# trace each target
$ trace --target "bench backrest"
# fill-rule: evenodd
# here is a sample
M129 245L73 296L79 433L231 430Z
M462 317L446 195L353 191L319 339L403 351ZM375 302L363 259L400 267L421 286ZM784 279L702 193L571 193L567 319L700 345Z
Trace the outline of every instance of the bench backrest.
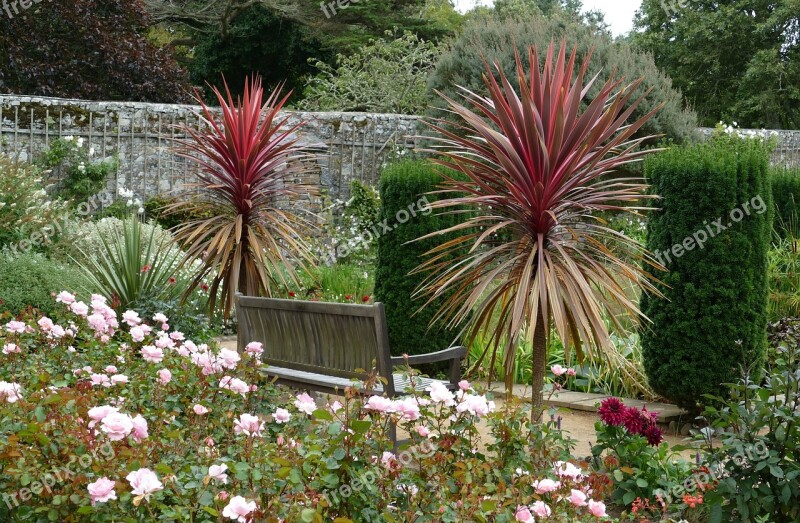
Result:
M252 297L238 295L236 311L239 327L237 344L241 353L247 344L254 341L261 342L264 348L263 361L269 365L351 379L365 379L376 365L380 375L386 378L391 376L390 354L385 315L383 304L364 305L329 303Z

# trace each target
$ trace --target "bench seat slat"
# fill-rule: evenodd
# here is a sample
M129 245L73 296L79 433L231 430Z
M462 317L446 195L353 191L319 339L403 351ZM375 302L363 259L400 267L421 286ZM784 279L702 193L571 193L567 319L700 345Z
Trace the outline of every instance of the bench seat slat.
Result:
M263 371L267 376L276 378L280 381L294 383L304 383L321 390L330 390L338 388L342 393L347 386L353 386L356 382L343 378L286 368L270 366ZM393 376L394 389L401 395L409 389L410 383L407 375L396 373ZM446 386L451 386L448 382L418 376L414 379L417 392L424 392L434 381L438 381ZM379 395L383 395L383 384L377 383L372 393Z

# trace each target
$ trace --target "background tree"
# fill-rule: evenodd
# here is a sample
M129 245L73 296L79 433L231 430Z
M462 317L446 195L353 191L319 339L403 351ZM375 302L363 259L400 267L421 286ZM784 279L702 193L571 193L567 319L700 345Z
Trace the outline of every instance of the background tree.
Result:
M549 16L537 15L523 16L495 13L470 20L447 52L443 54L429 82L429 87L457 100L462 86L477 93L486 93L483 77L485 73L484 59L490 63L498 62L506 71L514 67L514 46L522 52L530 45L546 48L552 39L564 39L584 54L594 47L595 52L590 71L591 75L615 70L620 77L626 79L645 78L635 95L640 96L651 90L635 111L633 117L641 117L662 103L665 108L644 124L642 135L664 135L679 142L692 139L696 131L697 122L694 114L684 109L680 93L673 88L670 79L658 69L648 54L637 51L627 43L613 41L608 34L577 19L569 12L554 8ZM434 116L442 116L440 109L446 107L446 102L433 97ZM595 85L590 97L597 94L599 86ZM517 88L516 76L508 79Z
M141 0L78 0L71 2L50 2L37 4L25 13L11 18L0 16L0 92L75 98L161 102L180 102L188 100L188 75L175 61L170 50L157 48L145 38L149 20Z
M253 72L260 73L268 86L275 86L278 79L285 79L289 87L295 88L293 102L302 98L304 77L322 69L325 76L326 66L335 67L336 63L363 51L373 40L383 38L388 30L400 35L410 33L423 40L437 42L455 33L463 19L449 0L362 0L344 3L302 0L147 0L149 8L159 25L150 32L166 45L179 50L191 71L193 81L198 84L210 83L220 89L223 74L234 93L241 92L240 78Z
M328 111L332 110L394 113L407 114L423 114L428 104L427 78L440 54L440 50L431 42L422 40L412 33L408 32L401 36L389 33L383 38L373 41L358 52L349 56L338 54L336 68L322 61L315 63L319 73L309 81L304 93L305 98L300 107L310 110Z
M293 90L293 100L300 99L302 92L303 78L316 70L309 61L313 56L323 62L330 59L321 42L313 33L310 28L295 20L283 17L279 11L260 5L253 5L231 20L225 32L203 32L198 34L193 60L188 65L193 83L206 87L206 96L213 99L209 85L222 89L224 77L233 93L243 92L245 77L252 74L260 74L265 85L270 90L285 80L287 88Z
M664 9L662 0L644 0L636 19L637 32L632 37L636 46L653 54L656 64L672 77L676 87L682 91L688 104L696 110L703 125L713 126L721 120L736 121L743 127L760 128L800 128L800 0L696 0Z

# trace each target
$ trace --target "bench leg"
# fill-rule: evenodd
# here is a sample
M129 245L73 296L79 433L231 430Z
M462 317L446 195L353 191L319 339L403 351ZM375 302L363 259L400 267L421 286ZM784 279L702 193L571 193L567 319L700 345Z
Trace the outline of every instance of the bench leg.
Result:
M457 385L461 380L461 358L451 360L450 368L450 379L451 383L457 387Z
M389 431L389 435L392 445L392 453L397 454L399 447L397 436L397 426L394 422L390 422Z

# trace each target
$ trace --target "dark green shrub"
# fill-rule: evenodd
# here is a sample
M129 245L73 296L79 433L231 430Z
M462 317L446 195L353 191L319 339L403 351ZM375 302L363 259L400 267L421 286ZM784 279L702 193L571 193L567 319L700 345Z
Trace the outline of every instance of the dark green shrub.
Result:
M772 173L771 180L773 191L775 207L775 230L782 237L786 237L789 233L796 237L800 236L800 193L800 169L791 169L775 168Z
M171 230L185 223L195 220L205 218L211 218L212 214L205 212L199 212L193 208L184 208L173 211L167 211L168 207L175 204L178 200L176 198L159 195L146 200L144 204L145 215L145 219L154 221L163 228L167 230Z
M695 409L704 394L720 394L723 384L738 374L741 364L753 369L755 379L763 366L766 344L767 260L772 221L772 199L769 181L768 148L761 142L730 137L717 137L706 143L686 148L674 148L650 158L645 165L646 176L661 199L648 223L647 246L670 272L654 274L662 281L656 284L666 299L647 294L642 300L642 312L654 322L642 334L645 369L650 383L656 392L686 408Z
M423 274L410 274L422 261L425 253L446 241L445 237L414 241L430 233L436 232L456 223L456 218L452 216L439 216L428 206L435 199L425 194L436 189L442 180L433 164L426 161L405 161L388 166L383 172L380 181L380 191L382 203L381 222L393 230L384 232L379 238L375 291L375 301L385 303L390 343L394 355L430 353L450 347L456 341L457 333L441 325L428 327L437 309L436 304L420 309L425 301L413 298L413 294L424 278ZM383 228L379 226L376 231L381 232Z
M19 314L29 307L37 308L45 314L51 314L59 307L51 293L57 293L64 289L73 292L81 291L83 280L78 270L48 259L41 255L35 254L27 254L11 258L0 255L0 313L9 312L13 315Z

